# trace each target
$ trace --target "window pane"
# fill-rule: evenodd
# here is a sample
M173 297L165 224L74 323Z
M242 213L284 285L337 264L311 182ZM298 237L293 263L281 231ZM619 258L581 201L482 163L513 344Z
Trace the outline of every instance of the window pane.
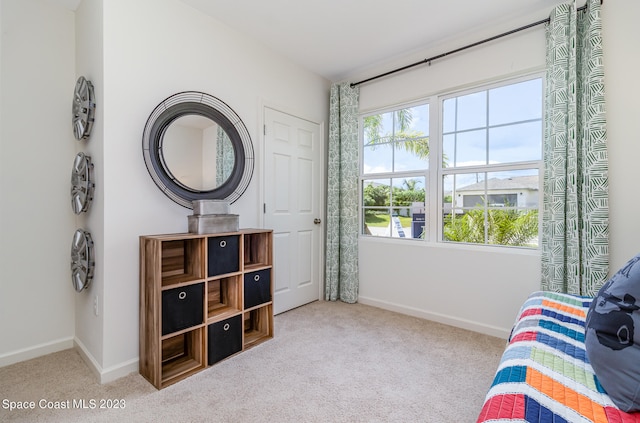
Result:
M487 125L486 98L486 91L479 92L457 97L457 105L456 128L457 131L486 127Z
M491 205L497 205L502 202L501 206L525 208L538 208L539 204L539 173L538 169L527 169L523 170L498 172L489 172L487 175L487 191L489 198L493 197L495 200ZM505 204L503 199L508 199L509 203ZM502 198L502 200L497 200L498 198Z
M416 202L413 205L410 210L411 214L411 237L415 239L425 239L427 232L427 227L426 214L425 203L420 204Z
M535 79L529 81L508 85L490 90L489 93L489 125L497 125L525 120L538 119L542 119L542 79Z
M375 145L367 146L363 148L363 174L367 174L388 172L392 172L392 144L379 144Z
M443 241L452 242L470 243L481 244L485 244L485 213L482 207L461 212L457 210L456 213L443 214Z
M486 194L485 187L485 172L449 175L443 177L443 241L471 243L479 243L484 244L485 234L484 198Z
M363 137L364 145L376 144L382 142L389 142L391 139L392 122L390 113L382 114L363 117Z
M394 136L397 138L406 138L408 133L411 131L412 122L414 117L413 113L411 109L407 108L408 109L402 109L395 111L393 115L394 121Z
M412 220L409 208L400 208L398 209L393 209L391 219L391 232L389 236L396 238L412 238L411 229L411 224Z
M394 166L393 170L396 172L403 171L422 170L428 168L428 162L429 142L427 137L413 140L400 142L395 143L394 162Z
M391 236L395 237L414 238L420 238L424 237L425 215L425 202L426 196L425 185L425 177L413 177L409 178L393 178L392 209L392 228Z
M429 104L423 104L425 105L416 106L411 108L414 117L412 124L412 130L418 133L422 136L429 136L430 132L429 125Z
M514 246L538 247L538 231L539 169L518 170L482 173L470 173L447 175L443 180L443 193L452 193L444 196L443 219L443 241Z
M524 123L498 127L489 129L489 163L504 163L526 161L541 160L542 150L541 144L542 136L542 121Z
M453 98L442 101L443 126L442 132L445 133L454 132L456 129L455 123L456 115L456 104L457 106L456 98Z
M537 209L524 210L508 209L493 209L489 208L487 214L488 218L487 243L495 245L504 245L534 247L538 247L538 228L539 218Z
M487 147L486 130L481 130L458 133L456 140L456 147L455 160L453 166L455 167L477 165L487 165Z
M447 135L443 135L443 141L442 164L443 168L451 167L455 166L455 144L456 134L449 134Z
M363 211L363 234L375 236L390 236L390 221L391 223L389 209L385 208L376 209L364 208Z
M453 210L454 198L454 194L453 190L455 178L456 175L444 175L443 178L442 190L443 194L442 198L443 202L443 210L445 215L450 214Z
M427 137L429 134L429 108L428 103L424 105L416 106L396 111L395 114L395 134L396 138L406 138Z
M486 175L484 172L477 172L475 173L464 173L453 175L448 175L450 179L447 182L445 179L445 190L446 188L446 183L449 182L452 195L452 202L458 213L465 212L461 209L467 207L473 208L477 206L477 199L481 198L480 205L483 206L486 193L485 185Z
M417 170L423 170L428 168L429 139L429 106L426 104L375 115L363 117L363 174L401 172Z
M415 205L424 207L425 201L425 177L413 177L411 178L394 178L393 183L392 206L396 207L399 206L413 206Z
M363 181L363 204L365 207L386 206L390 206L390 197L391 191L390 189L391 183L390 179L380 179L376 180L367 180Z

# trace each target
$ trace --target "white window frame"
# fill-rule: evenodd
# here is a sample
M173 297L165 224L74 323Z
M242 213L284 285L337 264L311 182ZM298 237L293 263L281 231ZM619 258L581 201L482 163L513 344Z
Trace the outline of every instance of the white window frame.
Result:
M481 172L495 172L513 170L538 169L539 185L538 189L539 195L538 209L539 213L538 233L541 234L542 210L542 193L543 168L542 151L540 160L450 168L444 168L441 161L443 148L443 133L441 128L443 116L443 102L448 99L535 79L541 79L543 93L545 84L544 72L534 72L500 79L487 83L480 83L457 90L451 90L413 101L365 112L359 115L359 162L360 167L359 188L359 236L367 239L408 240L433 244L460 245L482 248L521 249L536 251L540 248L518 247L505 245L481 244L445 241L443 231L444 216L442 207L444 195L442 182L444 175ZM429 103L429 168L422 171L394 172L364 174L364 133L363 126L365 117L386 113ZM414 238L379 237L364 234L364 211L363 182L370 179L403 178L408 177L425 177L425 218L427 222L427 234L424 239ZM544 131L544 101L542 107L542 131Z

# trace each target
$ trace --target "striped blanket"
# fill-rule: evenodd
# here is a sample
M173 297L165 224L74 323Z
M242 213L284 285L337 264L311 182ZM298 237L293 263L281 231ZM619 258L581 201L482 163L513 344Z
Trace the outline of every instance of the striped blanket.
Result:
M640 413L627 414L617 408L600 385L589 362L584 348L585 320L592 298L547 292L536 292L531 295L522 306L490 389L477 422L588 423L614 422L621 423L640 422Z

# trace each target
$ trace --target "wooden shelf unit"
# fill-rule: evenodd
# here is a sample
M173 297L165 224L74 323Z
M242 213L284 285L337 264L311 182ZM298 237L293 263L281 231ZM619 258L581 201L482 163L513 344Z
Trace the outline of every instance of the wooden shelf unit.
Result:
M244 229L237 232L216 234L194 234L190 233L140 236L140 374L159 390L205 369L216 362L259 344L273 337L273 244L272 231L264 229ZM268 283L269 294L263 303L244 308L245 289L253 289L251 284L244 283L246 273L250 280L258 270L262 278L260 299L264 298L265 283ZM218 257L237 262L234 271L210 275L209 263L217 264ZM228 338L242 341L240 345L230 340L228 346L224 344ZM225 330L238 331L226 337ZM243 324L230 325L236 319ZM226 264L220 268L230 268Z

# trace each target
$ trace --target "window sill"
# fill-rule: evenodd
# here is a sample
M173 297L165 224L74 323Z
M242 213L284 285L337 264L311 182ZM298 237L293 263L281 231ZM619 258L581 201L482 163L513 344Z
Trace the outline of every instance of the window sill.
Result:
M360 235L359 242L378 244L387 244L397 246L409 246L417 248L430 248L447 249L483 253L489 252L503 254L509 254L540 257L541 253L539 248L535 249L522 247L510 247L459 243L439 242L429 242L418 239L395 238Z

